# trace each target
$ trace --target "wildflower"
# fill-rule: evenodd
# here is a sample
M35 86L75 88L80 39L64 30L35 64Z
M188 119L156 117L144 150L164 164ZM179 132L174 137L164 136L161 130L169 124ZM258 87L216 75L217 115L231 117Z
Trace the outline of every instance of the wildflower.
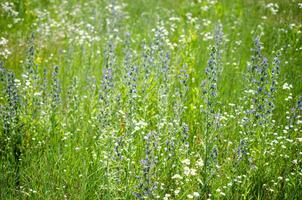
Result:
M186 159L182 161L182 164L186 165L190 165L190 160L188 159Z
M204 162L201 158L197 160L196 165L198 167L203 167L204 166Z
M172 176L172 179L183 179L183 177L178 174L174 174L176 175Z
M276 3L270 3L266 5L266 9L267 8L271 11L273 15L276 15L279 9L279 5Z
M165 194L164 198L162 199L166 200L170 199L168 198L172 196L169 194Z
M37 58L36 56L35 63L37 64L41 64L42 58L38 56Z
M42 92L36 92L35 91L34 96L41 96L42 94Z
M180 21L180 18L178 17L170 17L169 20L172 21Z
M179 188L178 190L177 188L174 192L175 195L177 196L180 192Z
M282 87L284 90L290 90L292 87L292 85L287 83L284 83Z
M199 197L201 195L197 192L193 192L193 196L195 197Z
M190 174L193 176L197 175L196 174L196 169L190 169Z
M185 168L184 166L184 173L187 177L190 173L190 168L186 166Z
M5 38L1 37L0 42L0 46L4 46L8 44L8 40Z
M2 56L5 60L6 59L11 55L11 52L8 48L7 50L8 40L5 38L1 37L0 40L0 59Z
M204 34L203 40L205 41L212 40L214 38L212 34L209 32L208 32Z

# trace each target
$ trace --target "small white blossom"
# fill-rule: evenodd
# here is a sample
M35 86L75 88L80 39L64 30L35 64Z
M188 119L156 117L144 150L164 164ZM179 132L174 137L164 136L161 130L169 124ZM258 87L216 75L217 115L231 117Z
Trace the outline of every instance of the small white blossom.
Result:
M199 197L201 195L197 192L193 192L193 196L195 197Z
M284 90L290 90L292 87L292 85L287 83L284 83L282 87Z
M266 9L267 8L271 11L273 15L276 15L279 10L279 5L276 3L270 3L266 5Z
M198 167L203 167L204 165L204 163L202 159L201 158L197 160L196 165Z
M186 165L190 165L190 160L188 159L186 159L182 161L181 160L182 164Z
M176 175L172 176L172 179L183 179L183 177L178 174L174 174Z
M187 177L190 173L190 168L186 166L185 168L184 166L184 173Z
M168 198L172 196L169 194L165 194L164 198L162 199L166 200L170 199Z
M178 195L180 192L179 188L178 190L177 188L174 192L175 195Z

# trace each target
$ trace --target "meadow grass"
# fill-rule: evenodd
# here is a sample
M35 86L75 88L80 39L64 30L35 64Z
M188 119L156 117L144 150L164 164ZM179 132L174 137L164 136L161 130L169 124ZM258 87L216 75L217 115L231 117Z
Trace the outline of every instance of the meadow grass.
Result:
M210 199L302 199L302 70L301 39L302 3L292 0L259 1L255 0L194 0L190 1L174 0L157 1L153 0L80 0L44 0L0 1L0 187L0 199Z

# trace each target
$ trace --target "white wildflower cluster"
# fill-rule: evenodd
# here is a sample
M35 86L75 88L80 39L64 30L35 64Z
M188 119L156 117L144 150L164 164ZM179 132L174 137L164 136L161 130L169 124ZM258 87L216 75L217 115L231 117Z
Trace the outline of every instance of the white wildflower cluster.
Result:
M226 195L219 187L216 191L219 195L224 196Z
M180 180L184 178L178 174L174 174L176 175L172 176L172 179Z
M202 19L201 22L202 20L202 25L205 27L207 27L212 24L212 21L208 19Z
M188 167L189 166L184 166L184 174L187 176L195 176L196 174L196 169Z
M11 2L5 2L1 4L1 7L4 12L13 17L17 17L19 13L18 12L14 10L14 4Z
M183 167L183 172L185 176L193 176L197 175L197 170L194 168L190 168L190 165L191 163L189 159L185 159L182 161ZM203 164L201 163L200 163L201 165ZM200 160L199 162L201 162Z
M201 168L204 166L204 162L201 158L197 160L196 163L196 167Z
M170 17L168 22L167 20L167 24L170 26L168 27L171 33L169 34L173 34L176 30L178 26L178 22L179 23L181 19L178 17Z
M8 44L8 40L5 38L1 37L0 42L0 46L4 46Z
M109 4L106 6L106 10L110 12L124 12L124 10L127 5L126 3L121 3L119 4Z
M179 17L175 17L173 16L168 19L171 21L178 21L179 23L180 19Z
M168 48L172 50L174 49L178 46L176 42L172 42L169 37L174 32L176 28L176 24L175 21L172 21L172 23L166 23L162 21L160 22L158 22L156 28L154 28L151 30L154 34L156 39L157 38L164 43L161 44L170 47Z
M79 45L88 44L89 47L92 43L100 41L100 37L98 36L94 26L88 23L81 22L77 24L75 24L72 26L68 26L67 29L70 34L73 33L75 33L73 38L72 36L69 40L70 43L75 43Z
M284 90L288 90L292 89L293 85L292 87L292 84L284 83L282 87Z
M142 120L138 121L136 121L134 120L135 127L134 128L135 131L138 131L148 126L148 123Z
M248 94L255 95L256 93L256 91L251 89L243 91Z
M197 17L193 17L192 13L186 13L186 15L187 21L191 24L195 24L193 23L197 22L198 18Z
M167 194L169 193L165 194L164 198L162 199L164 200L168 200L171 196L171 194Z
M111 36L109 36L113 38L117 37L117 33L120 32L120 28L119 24L121 21L129 18L129 16L125 9L127 5L126 3L118 2L120 3L115 2L114 3L107 5L106 8L105 8L109 15L106 19L106 23L108 32Z
M207 11L217 4L218 1L216 0L198 0L197 3L199 4L201 11L207 12L205 11Z
M174 195L176 196L180 195L181 191L181 187L185 187L185 184L189 184L195 181L201 182L198 177L198 174L201 169L202 171L202 169L204 165L204 161L200 158L194 161L189 160L191 159L186 158L182 160L181 159L182 169L183 169L181 172L182 175L178 174L175 174L171 177L175 182L178 187L174 190ZM199 193L195 191L196 192L186 193L187 198L190 199L197 199L201 196L200 195Z
M203 36L203 40L206 41L213 40L214 37L212 33L208 32L206 32Z
M215 0L197 0L197 3L204 3L212 5L214 5L219 1Z
M62 16L59 20L52 18L48 10L40 10L36 9L35 12L39 19L39 23L34 23L37 27L37 32L41 35L43 39L48 39L50 38L55 41L59 41L62 39L67 38L70 44L79 45L87 44L89 46L96 42L100 41L100 37L94 25L90 24L85 21L81 21L75 20L77 22L70 22L67 18L67 14ZM75 7L73 11L69 14L74 17L77 15L73 13L78 13L78 7Z
M189 199L194 199L194 198L198 199L199 196L200 198L200 194L197 192L193 192L192 194L188 194L187 197Z
M0 58L7 59L11 54L11 52L8 48L8 40L6 38L2 37L0 39Z
M276 3L270 3L265 6L265 7L270 10L273 15L276 15L278 13L279 9L279 5Z
M179 17L170 17L166 24L167 24L167 28L169 31L169 35L171 35L175 33L178 27L179 23L181 20L181 18ZM169 39L168 38L167 43L168 47L172 50L173 50L178 46L177 41L172 41Z
M294 94L290 93L289 92L289 96L285 98L285 101L288 101L293 99L293 96L292 95Z
M1 4L0 11L0 17L8 17L9 21L10 21L7 25L8 28L12 28L14 23L15 24L16 24L23 21L23 19L19 17L19 12L15 10L15 6L14 3L10 2L5 2ZM11 22L10 20L12 20L12 24Z

